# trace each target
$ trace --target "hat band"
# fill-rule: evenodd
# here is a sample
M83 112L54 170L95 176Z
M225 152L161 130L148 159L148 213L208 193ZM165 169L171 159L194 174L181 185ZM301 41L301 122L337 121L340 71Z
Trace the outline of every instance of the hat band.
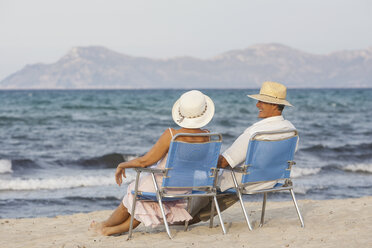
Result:
M280 98L278 97L265 94L261 94L260 92L260 95L271 97L276 99L285 100L285 98Z
M209 105L205 104L205 108L202 113L196 116L190 116L192 117L182 115L180 109L181 108L178 108L178 112L180 117L177 121L179 123L181 123L184 119L185 118L191 119L196 118L203 116L206 111L207 111L207 106Z

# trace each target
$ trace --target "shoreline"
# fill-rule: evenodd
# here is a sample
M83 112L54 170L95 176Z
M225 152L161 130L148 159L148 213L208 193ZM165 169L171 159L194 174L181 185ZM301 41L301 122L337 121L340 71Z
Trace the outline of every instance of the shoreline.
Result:
M305 229L301 227L292 201L270 201L269 195L265 215L265 223L262 229L258 227L261 211L261 202L244 202L254 230L249 231L238 203L221 213L227 230L227 235L223 235L217 217L214 222L215 227L210 229L208 221L190 226L189 231L183 232L183 226L170 226L173 240L168 239L163 224L154 229L145 227L141 225L134 231L132 240L126 242L127 234L107 237L98 235L89 229L89 225L92 220L101 221L108 217L113 210L107 210L52 217L13 219L0 219L0 247L8 248L23 247L120 247L174 247L175 245L183 247L217 247L222 248L227 247L368 247L372 242L372 196L357 198L326 200L298 200L299 207L305 221Z

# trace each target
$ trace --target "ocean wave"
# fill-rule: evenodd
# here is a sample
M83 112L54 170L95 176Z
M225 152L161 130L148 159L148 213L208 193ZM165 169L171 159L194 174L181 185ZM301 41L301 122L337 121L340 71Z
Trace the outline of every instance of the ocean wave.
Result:
M325 190L329 189L329 186L318 184L307 185L299 183L298 185L295 181L294 184L293 189L296 194L304 195L309 194L315 193L317 192L321 192ZM285 192L284 190L283 192Z
M312 192L312 191L321 190L325 188L324 186L320 185L308 185L298 184L295 182L294 181L293 190L295 194L297 194L301 195L305 195ZM288 191L279 191L278 193L285 195L288 194Z
M79 104L75 105L63 105L62 107L63 109L74 110L115 110L119 109L115 106L100 106L84 105Z
M307 168L293 167L291 171L291 176L292 178L296 178L304 176L313 175L318 174L321 170L321 168Z
M13 172L12 167L12 162L11 160L1 159L0 160L0 174L11 173Z
M301 151L312 152L333 152L342 153L349 152L347 153L355 152L370 151L372 150L372 143L362 143L360 144L348 144L341 146L336 147L332 147L320 144L315 145L305 148L300 149Z
M111 201L120 200L121 198L116 197L112 196L94 197L75 196L74 196L70 196L62 198L64 199L74 201L88 201L92 202L103 201L103 200L107 201Z
M224 140L227 139L229 139L234 138L234 140L237 136L230 133L221 133Z
M9 208L10 205L16 206L23 205L28 205L32 204L35 206L42 206L59 205L61 206L69 204L71 207L74 202L80 204L85 203L90 204L94 204L98 202L102 204L102 203L107 202L107 204L109 204L118 200L122 199L117 197L112 196L96 197L92 197L66 196L68 197L58 198L36 198L26 199L22 198L8 199L0 199L0 207Z
M372 164L361 163L359 164L351 164L343 167L342 169L346 171L355 172L368 173L372 173Z
M218 125L220 125L224 127L235 127L236 125L234 122L234 121L226 119L221 119L217 121Z
M317 157L320 157L327 160L331 159L347 161L356 161L361 162L367 160L372 159L372 153L370 152L372 149L372 143L362 143L360 144L346 144L341 146L333 147L328 146L320 144L315 145L305 148L300 149L300 153L301 152L309 153Z
M124 154L113 153L107 154L102 156L89 158L84 158L76 160L57 160L53 161L56 165L61 166L81 166L85 168L116 168L119 163L128 161L138 157L138 155L130 154ZM0 174L7 173L11 173L14 171L24 171L36 169L41 169L42 167L38 163L33 160L29 159L11 159L13 160L0 159Z
M111 175L109 176L67 176L55 178L41 179L23 179L19 178L15 179L7 180L0 179L0 191L9 190L50 190L63 189L83 187L104 186L115 185L114 177ZM133 179L132 176L127 175L126 181L130 183Z
M29 169L36 169L43 168L34 161L30 159L14 159L12 162L12 169L16 171L20 170Z
M12 116L0 116L0 122L12 122L23 121L27 120L25 118Z
M300 185L295 184L293 188L293 190L296 194L305 195L311 188L310 186ZM283 193L285 193L284 191Z
M128 154L110 153L112 154L107 154L102 156L91 158L85 159L81 159L76 162L79 165L81 165L85 167L95 167L112 168L116 168L119 163L129 161L139 156L132 154Z

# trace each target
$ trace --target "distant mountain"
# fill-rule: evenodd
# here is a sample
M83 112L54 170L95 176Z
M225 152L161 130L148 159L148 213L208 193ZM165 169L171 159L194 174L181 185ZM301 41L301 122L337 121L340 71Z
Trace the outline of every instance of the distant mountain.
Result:
M179 57L167 59L154 59L130 56L118 53L103 47L80 47L74 48L54 64L38 64L28 65L19 71L9 76L0 82L0 89L47 89L51 88L60 89L93 88L255 88L260 86L263 81L271 80L285 83L289 87L327 88L344 87L372 87L372 47L364 50L348 51L341 51L325 55L310 54L278 44L260 44L241 50L230 51L209 59L201 59L189 57Z

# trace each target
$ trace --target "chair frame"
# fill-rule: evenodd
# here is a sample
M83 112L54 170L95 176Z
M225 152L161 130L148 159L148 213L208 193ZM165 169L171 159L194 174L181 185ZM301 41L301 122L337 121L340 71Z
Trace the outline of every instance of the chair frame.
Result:
M216 208L221 226L223 234L226 234L226 230L222 218L219 206L217 200L217 192L216 188L219 168L217 168L217 163L218 157L215 164L210 165L211 175L210 177L213 177L213 185L206 187L207 186L199 187L189 187L193 190L203 191L204 193L177 194L167 193L163 189L180 189L181 187L163 187L165 178L167 177L168 171L168 166L169 156L165 169L141 168L134 168L136 172L136 177L133 201L131 212L130 228L127 240L132 238L134 214L137 200L145 201L140 198L141 193L138 189L138 184L141 172L147 172L151 174L156 193L156 200L158 203L161 210L166 231L170 239L172 239L163 206L163 199L170 200L176 200L180 198L187 198L187 211L190 212L190 199L193 197L213 197L211 209L211 216L214 214L214 208ZM174 136L173 135L168 153L171 155L172 143L176 142L192 144L200 144L216 142L221 144L222 140L222 135L218 133L200 133L196 134L184 133L179 133ZM192 142L176 141L177 138L182 136L195 137L209 137L211 141L203 142ZM159 189L156 179L155 174L162 174L163 178L163 184ZM188 228L188 220L185 223L185 232ZM211 217L210 229L213 225L213 222ZM216 137L219 139L212 141L212 137ZM149 200L154 202L155 200ZM218 150L217 154L219 154Z
M241 167L231 168L227 170L231 170L231 174L234 184L236 193L239 199L240 204L246 221L248 226L249 230L252 230L248 215L246 211L242 197L242 195L257 194L262 193L264 194L263 199L261 215L261 219L259 227L262 227L264 224L264 219L266 207L267 198L267 194L271 192L275 192L288 190L290 192L297 214L301 224L302 229L305 225L297 203L293 189L293 184L289 176L284 178L279 178L275 180L285 179L285 183L278 187L274 187L269 189L257 190L246 190L243 188L252 184L252 183L238 183L235 173L242 173L247 174L247 169L252 165L246 165L246 164ZM264 142L272 142L289 139L297 136L298 141L298 132L294 129L283 131L261 132L256 133L250 138L249 144L250 146L251 141L256 140ZM291 133L293 131L294 135L287 138L275 140L260 140L256 139L257 136L265 134L272 135L278 134ZM288 161L288 168L285 170L289 171L288 175L290 175L290 171L292 167L292 165L297 164L292 160ZM245 161L248 161L248 156L250 155L247 151L247 156ZM259 181L262 182L270 182L268 181ZM249 152L249 145L247 150ZM243 176L242 179L243 182ZM253 182L254 183L258 182Z

